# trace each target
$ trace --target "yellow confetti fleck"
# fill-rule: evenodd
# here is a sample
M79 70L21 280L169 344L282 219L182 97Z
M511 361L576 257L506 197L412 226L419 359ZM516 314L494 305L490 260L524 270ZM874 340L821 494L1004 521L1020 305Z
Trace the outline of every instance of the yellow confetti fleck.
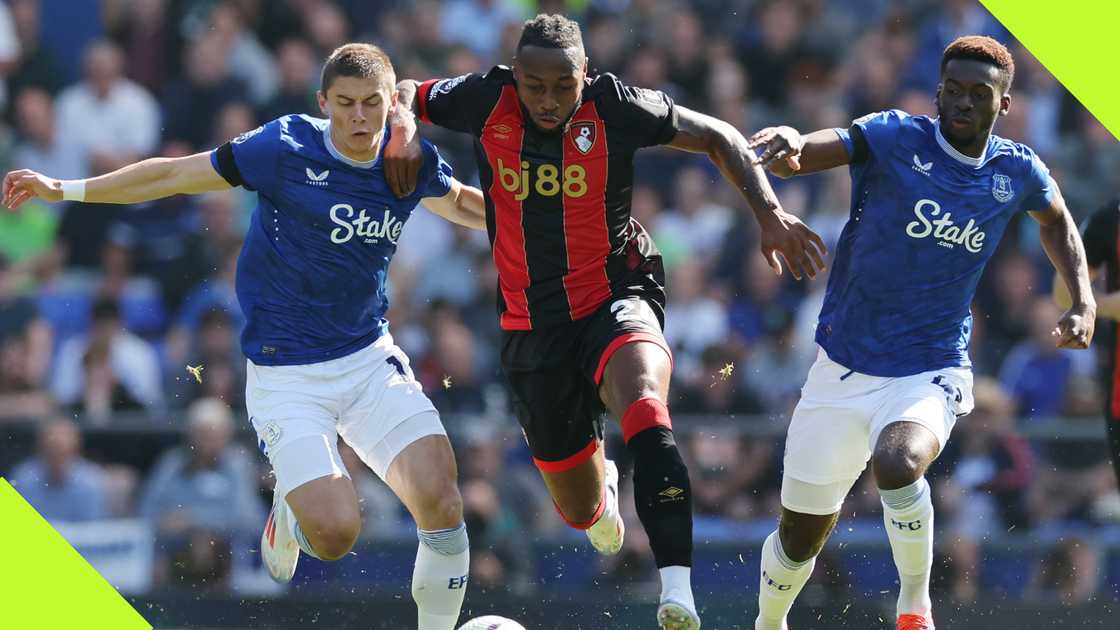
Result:
M718 371L723 380L730 378L735 368L734 363L727 363L723 368Z
M202 372L204 368L204 365L193 366L187 365L186 370L194 377L196 381L200 384L202 383Z
M445 375L442 381L442 386L443 384L444 389L450 389L452 385L452 380L450 376Z

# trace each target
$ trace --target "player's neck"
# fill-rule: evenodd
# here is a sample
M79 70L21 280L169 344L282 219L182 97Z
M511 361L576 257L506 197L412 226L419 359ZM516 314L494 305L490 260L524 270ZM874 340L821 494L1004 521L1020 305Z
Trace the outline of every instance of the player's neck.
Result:
M384 131L383 129L373 136L371 145L368 151L364 151L356 152L350 148L336 135L337 129L331 124L329 132L329 139L334 148L338 153L346 158L355 162L366 163L372 162L378 157L382 142Z
M991 129L987 130L976 137L972 142L966 143L952 137L942 128L943 123L940 123L938 131L941 136L946 142L960 153L965 156L976 159L984 157L991 133Z

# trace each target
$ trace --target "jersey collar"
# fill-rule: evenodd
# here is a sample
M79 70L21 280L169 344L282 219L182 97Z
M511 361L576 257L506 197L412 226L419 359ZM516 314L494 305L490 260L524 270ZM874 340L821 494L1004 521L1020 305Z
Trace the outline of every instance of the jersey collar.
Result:
M348 165L358 168L368 169L373 168L381 156L389 134L387 127L383 129L381 141L381 146L376 157L367 161L360 161L349 158L340 152L333 143L330 133L331 126L328 120L328 124L323 127L323 137L325 146L329 154L336 159Z
M971 157L964 154L957 150L942 134L940 130L940 119L935 117L934 121L935 137L938 144L943 150L947 154L954 159L973 168L980 168L983 164L987 156L988 150L987 143L981 156L977 157Z

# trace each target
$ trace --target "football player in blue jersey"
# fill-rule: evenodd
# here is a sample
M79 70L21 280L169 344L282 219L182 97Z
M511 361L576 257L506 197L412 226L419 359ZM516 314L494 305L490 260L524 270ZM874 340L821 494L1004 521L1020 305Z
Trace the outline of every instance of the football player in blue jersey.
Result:
M300 115L282 116L211 151L180 158L152 158L92 179L62 181L28 170L13 171L4 178L3 204L15 209L31 198L109 203L135 203L180 194L194 194L240 186L258 192L258 203L238 261L236 291L247 321L240 342L248 360L246 400L251 422L276 475L274 502L262 536L262 554L271 577L284 583L293 577L300 551L325 561L346 556L360 533L358 498L336 448L339 435L395 492L416 520L420 541L412 582L421 630L451 630L455 626L465 592L469 555L454 457L437 412L413 376L407 356L394 344L387 322L386 274L403 226L418 203L449 220L476 229L485 229L482 192L458 183L434 146L424 142L415 188L403 198L393 194L380 158L392 132L385 124L396 101L395 72L383 51L369 44L348 44L334 51L323 66L319 102L327 120Z
M1082 242L1057 186L1039 157L1028 147L992 134L994 123L1010 106L1014 61L1005 47L991 38L971 36L954 40L944 52L936 98L938 117L911 116L895 109L857 118L848 129L826 129L803 135L788 127L765 128L750 139L761 150L757 161L782 177L849 165L852 182L851 214L839 242L815 336L820 348L787 431L780 525L763 543L757 630L784 630L791 605L812 572L814 559L835 526L843 500L870 460L881 495L885 523L901 585L896 619L899 630L928 630L934 627L929 590L933 541L933 509L924 471L942 450L956 420L972 409L972 380L968 351L971 317L969 308L983 270L1013 215L1026 211L1039 223L1043 247L1072 294L1072 305L1053 330L1058 347L1086 348L1093 334L1095 309Z

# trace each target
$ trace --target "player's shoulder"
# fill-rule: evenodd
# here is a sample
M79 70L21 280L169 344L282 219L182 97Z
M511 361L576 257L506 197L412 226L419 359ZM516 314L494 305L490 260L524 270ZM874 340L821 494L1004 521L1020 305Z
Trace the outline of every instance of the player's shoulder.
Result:
M1025 165L1029 165L1040 159L1037 153L1028 145L999 136L993 133L990 138L987 150L988 161L1001 159Z
M262 142L276 143L279 148L289 147L297 149L307 144L312 138L322 135L329 122L325 119L314 118L305 114L292 114L282 116L267 122L234 138L231 142L235 144L241 144L255 138L255 142Z
M671 105L669 97L660 91L627 84L612 73L607 72L586 79L587 83L584 88L583 97L583 102L594 101L599 108L601 115L609 115L622 111L633 111L623 109L628 106L641 105L663 108Z

